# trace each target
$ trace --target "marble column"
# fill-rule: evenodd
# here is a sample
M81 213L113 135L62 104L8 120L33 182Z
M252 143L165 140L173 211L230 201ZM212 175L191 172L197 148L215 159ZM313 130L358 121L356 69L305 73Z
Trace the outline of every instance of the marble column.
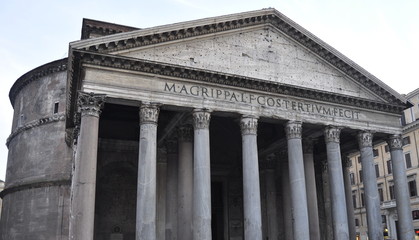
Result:
M178 149L179 153L178 158L178 232L177 239L181 240L183 239L188 240L192 239L192 212L191 208L193 203L193 142L192 144L193 132L192 125L184 125L179 127L177 132L178 134Z
M156 240L156 209L157 187L156 174L157 170L156 161L157 163L156 155L157 147L156 143L157 139L157 124L159 112L159 105L148 103L141 104L139 113L140 119L139 155L137 187L136 232L136 239L139 240L141 239Z
M305 180L304 166L302 146L302 123L298 121L289 121L286 125L286 131L288 148L289 170L290 183L293 214L294 223L293 224L293 230L294 240L310 239L309 228L309 223L307 203L307 198Z
M392 166L394 183L395 196L397 205L396 204L398 219L399 233L401 240L414 240L414 232L412 220L410 200L410 196L408 190L408 186L405 167L403 152L402 147L402 139L400 135L393 135L387 141L390 149L391 155Z
M322 240L334 240L334 235L332 213L332 203L331 198L330 183L328 167L327 159L326 159L322 161L321 160L322 174L322 187L323 195L322 193L323 203L324 217L325 221L322 221L321 224L323 224Z
M193 113L194 141L194 168L193 175L194 179L193 192L193 240L212 240L211 223L211 191L210 168L210 138L209 133L210 111L206 109L195 109Z
M178 192L178 145L176 139L169 139L166 143L167 165L166 174L166 213L165 236L165 240L177 240L177 232L178 224L177 226Z
M383 232L380 207L380 202L375 171L373 156L372 139L374 135L370 132L360 132L358 135L358 141L360 150L362 170L362 174L364 187L364 196L366 208L367 215L368 235L369 240L379 240L383 239Z
M320 240L319 213L318 215L317 195L316 182L315 171L313 153L313 139L307 139L303 141L303 151L305 179L306 186L307 192L307 198L309 219L310 239L313 240Z
M334 235L334 240L349 240L349 234L346 203L345 194L340 147L340 133L341 129L337 127L330 126L325 129L325 138L327 153L327 162L329 177L330 195L332 208L332 212Z
M277 156L274 154L270 154L263 163L264 164L265 174L266 201L267 228L267 239L272 239L276 240L279 239L278 227L277 202L277 194L275 170L277 160Z
M243 116L241 119L240 124L242 136L242 147L243 169L243 193L244 215L244 235L245 239L262 239L261 203L259 177L258 157L257 144L257 129L258 123L256 118L252 116Z
M289 239L290 240L294 239L293 234L293 227L292 206L292 202L290 192L291 194L290 183L289 170L288 155L287 151L284 151L279 153L282 169L281 179L282 193L282 199L283 203L282 207L283 211L284 227L284 233L285 239Z
M79 92L78 107L81 114L80 127L75 157L73 177L72 179L70 221L69 228L71 240L76 240L81 239L92 240L94 235L95 192L96 188L97 156L99 123L99 116L105 100L105 95L98 95L90 93Z
M352 197L352 188L350 178L350 174L349 170L350 164L351 159L350 159L346 157L344 158L343 171L344 181L347 211L348 221L348 227L350 239L355 239L356 237L355 219L354 214L354 209Z

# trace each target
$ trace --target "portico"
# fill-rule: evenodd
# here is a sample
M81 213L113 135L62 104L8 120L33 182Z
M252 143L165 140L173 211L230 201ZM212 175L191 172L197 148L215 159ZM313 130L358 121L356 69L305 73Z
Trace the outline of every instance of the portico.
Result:
M67 125L68 132L74 139L78 136L73 184L73 211L70 236L75 240L80 233L80 225L85 221L96 223L83 226L89 234L86 239L122 236L126 239L240 239L290 239L327 239L327 232L320 227L325 225L324 195L330 200L333 219L334 240L349 239L350 234L343 173L342 153L361 149L366 154L362 164L368 165L369 145L357 145L362 133L375 133L369 140L385 140L401 131L399 117L404 105L402 98L360 68L354 67L352 62L274 10L262 10L239 15L212 19L220 23L233 22L239 25L229 30L230 23L216 37L203 34L202 30L216 32L216 26L200 22L189 22L190 26L201 25L200 34L186 36L190 48L195 50L214 41L230 46L216 51L236 57L237 53L243 57L246 51L254 57L237 58L234 64L225 62L225 57L212 52L202 52L200 57L193 57L176 36L181 33L177 24L161 28L160 42L148 38L150 30L138 30L133 33L119 36L119 40L108 38L72 43L71 48L73 76L69 79ZM373 240L380 238L376 204L372 201L367 207ZM76 194L84 188L82 170L86 167L97 168L98 179L90 179L91 190L84 194ZM270 48L259 42L262 53L249 52L251 43L259 41L260 32L265 32L271 43ZM76 214L82 210L78 202L87 202L96 212L88 216ZM91 98L106 96L105 103L94 105L97 101L76 101L91 92ZM86 118L85 109L93 104L94 109L104 109L94 118ZM321 180L328 177L330 196L326 194ZM273 164L268 170L261 164L268 156ZM128 45L142 37L143 45ZM300 34L290 33L284 26L292 28ZM280 212L277 219L272 217L271 211ZM121 182L125 184L120 191L115 191ZM165 198L158 199L160 192L166 192ZM327 164L327 177L321 173ZM366 190L373 198L374 188ZM81 132L73 131L79 124ZM365 171L366 180L372 173ZM398 194L400 200L407 197L402 194ZM86 128L91 121L95 127ZM96 154L84 155L87 150ZM116 218L106 217L113 212ZM158 169L157 162L165 166ZM298 62L304 58L307 63ZM159 51L165 54L156 56Z

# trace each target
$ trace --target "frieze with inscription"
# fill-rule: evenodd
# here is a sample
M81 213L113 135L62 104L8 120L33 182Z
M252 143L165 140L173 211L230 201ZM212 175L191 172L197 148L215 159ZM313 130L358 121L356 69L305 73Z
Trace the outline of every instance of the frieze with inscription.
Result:
M330 117L337 117L347 119L358 120L360 112L353 110L344 108L324 106L320 104L304 101L300 101L286 98L247 92L237 91L226 89L196 85L181 84L168 82L165 82L163 91L181 95L197 97L205 99L229 101L229 102L260 106L281 109L287 111L292 111L302 113L315 114Z

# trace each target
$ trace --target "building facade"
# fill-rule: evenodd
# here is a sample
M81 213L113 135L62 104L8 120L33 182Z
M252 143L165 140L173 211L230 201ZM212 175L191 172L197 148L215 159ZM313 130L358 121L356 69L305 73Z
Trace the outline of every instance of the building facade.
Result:
M401 120L403 127L403 133L402 137L404 161L405 166L412 213L412 217L415 233L419 236L419 199L417 181L418 183L419 167L418 155L419 149L419 89L416 90L406 95L406 99L411 102L413 106L405 110ZM388 235L388 239L400 239L398 232L398 218L396 206L394 183L391 158L388 145L383 142L379 142L374 145L374 165L379 193L381 208L382 221L383 231ZM352 194L355 211L355 218L357 233L360 239L366 239L368 228L366 223L365 204L362 174L362 167L360 162L359 153L354 153L350 155L350 165L349 169L352 188Z
M68 58L48 63L27 73L17 80L9 94L14 110L12 133L7 141L9 152L5 190L0 194L4 205L0 227L2 239L248 239L343 240L354 239L356 235L348 168L341 162L351 153L360 150L365 189L369 239L382 239L383 235L377 185L373 165L373 141L389 141L396 189L397 212L404 239L413 239L413 229L410 205L402 204L409 200L401 146L402 127L400 121L404 109L410 106L406 99L359 66L273 8L142 29L84 19L81 40L70 43Z

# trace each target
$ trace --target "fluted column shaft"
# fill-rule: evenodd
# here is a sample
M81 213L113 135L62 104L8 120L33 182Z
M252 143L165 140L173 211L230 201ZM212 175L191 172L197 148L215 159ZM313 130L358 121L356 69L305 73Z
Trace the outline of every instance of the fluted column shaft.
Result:
M330 195L332 206L332 213L334 233L334 240L349 240L349 234L346 203L343 176L340 147L339 143L340 139L340 129L335 127L327 127L325 130L325 137L327 152L327 160L329 177Z
M178 161L178 207L178 239L192 239L193 234L192 233L192 214L191 207L193 204L193 144L193 132L192 125L185 125L178 128L178 148L179 152Z
M138 175L137 184L136 235L137 240L143 239L154 240L156 239L156 208L157 186L156 176L157 168L156 164L157 160L156 157L157 147L156 143L157 139L157 124L159 112L159 106L155 104L143 103L140 107L140 127L139 150Z
M400 135L392 135L388 140L388 144L390 149L391 155L392 165L394 184L395 195L397 206L398 221L400 240L413 240L415 235L412 220L410 200L410 196L408 190L408 185L407 180L404 160L402 146L402 140Z
M309 225L305 179L302 145L302 122L291 121L287 123L285 130L286 130L288 147L289 170L291 194L294 224L293 222L293 230L294 240L310 239L309 230ZM302 229L306 229L303 232Z
M348 158L344 160L343 171L345 189L346 201L347 210L348 222L348 227L350 239L355 239L356 237L355 219L354 214L354 209L352 197L352 189L350 180L349 163L351 160Z
M198 109L193 111L194 141L194 170L193 177L194 175L193 196L193 240L212 240L211 223L211 191L210 168L210 149L209 134L210 112L204 109Z
M240 123L242 136L242 147L243 169L243 193L244 215L244 233L245 239L256 239L254 240L262 239L261 201L260 196L259 173L258 161L257 140L257 118L250 116L243 116Z
M314 165L313 150L313 140L308 139L303 142L303 154L304 160L305 178L307 193L308 208L310 233L311 240L320 240L320 233L319 220L317 200L317 193L315 171Z
M383 239L383 232L381 220L380 203L376 178L373 156L372 139L373 137L371 132L360 132L358 135L358 139L360 151L364 189L364 197L366 206L367 218L368 232L368 236L370 240L379 240Z
M99 125L99 116L104 103L105 95L96 95L92 93L87 93L79 92L78 105L81 114L80 125L80 129L77 144L72 182L72 196L70 218L70 240L76 240L81 239L92 240L94 235L94 222L95 200L97 161L98 135Z
M177 206L178 190L178 143L173 139L169 139L166 143L167 160L166 179L166 213L165 236L165 240L177 240L177 214L178 204Z

